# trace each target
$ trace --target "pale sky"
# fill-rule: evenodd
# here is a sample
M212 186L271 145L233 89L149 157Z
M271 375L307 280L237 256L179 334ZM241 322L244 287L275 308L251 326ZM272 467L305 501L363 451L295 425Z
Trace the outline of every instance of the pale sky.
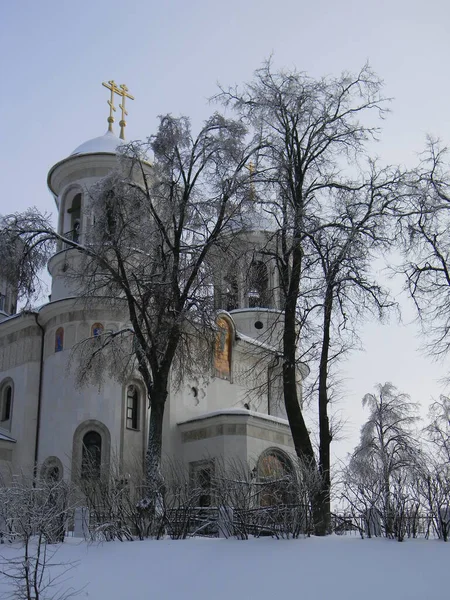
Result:
M0 23L0 71L3 84L0 97L0 180L1 187L0 214L35 206L43 211L54 212L54 203L45 185L48 169L80 144L107 131L108 93L100 84L109 79L126 84L136 100L128 103L127 139L143 138L155 131L158 114L190 115L195 126L213 110L207 99L217 91L217 82L227 85L248 81L264 59L273 54L275 67L297 68L315 77L359 69L367 60L385 82L385 95L393 98L392 112L384 123L381 141L374 150L385 163L415 164L428 132L450 144L450 114L449 110L450 4L444 0L394 0L377 2L317 0L311 3L298 0L229 0L223 3L212 0L126 0L54 0L26 1L2 3ZM437 366L417 351L420 341L408 307L403 318L407 325L369 323L361 332L366 352L354 353L343 367L346 393L340 407L348 423L345 431L348 437L334 449L340 457L356 444L363 417L359 400L378 382L391 381L423 405L444 389L437 381L448 372L447 361Z

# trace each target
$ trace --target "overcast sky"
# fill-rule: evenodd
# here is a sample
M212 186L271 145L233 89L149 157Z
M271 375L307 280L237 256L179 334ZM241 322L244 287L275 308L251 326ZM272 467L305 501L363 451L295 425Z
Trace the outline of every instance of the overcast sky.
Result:
M383 124L382 140L374 150L385 163L415 164L428 132L450 144L449 60L450 54L450 4L444 0L336 1L268 0L165 0L24 1L3 3L0 15L0 69L2 85L0 97L0 175L1 181L0 214L35 206L52 213L55 205L45 185L48 169L80 144L107 131L108 93L100 84L108 79L127 84L136 101L128 103L127 139L143 138L155 131L159 113L188 114L197 125L213 110L207 100L217 89L217 82L227 85L249 80L262 61L273 53L275 67L295 67L315 77L359 69L367 60L385 82L385 95L393 98L390 115ZM348 422L346 429L347 439L335 448L339 456L356 444L363 415L359 404L363 394L372 390L375 383L389 380L424 405L444 389L437 381L447 373L447 363L436 365L419 352L418 328L412 323L413 313L406 305L403 325L368 323L361 332L366 352L354 353L343 367L345 394L340 408Z

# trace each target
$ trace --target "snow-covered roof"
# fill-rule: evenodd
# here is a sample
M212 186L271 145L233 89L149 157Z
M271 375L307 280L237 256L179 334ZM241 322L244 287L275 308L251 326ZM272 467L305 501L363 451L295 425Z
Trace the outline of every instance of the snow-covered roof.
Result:
M119 146L123 144L123 141L117 137L114 133L108 131L103 135L92 139L85 142L76 148L71 154L71 156L82 154L105 153L110 153L114 154Z
M287 419L250 410L242 408L229 408L225 409L222 409L201 414L178 423L179 425L207 419L220 416L241 416L254 417L284 425L289 425Z

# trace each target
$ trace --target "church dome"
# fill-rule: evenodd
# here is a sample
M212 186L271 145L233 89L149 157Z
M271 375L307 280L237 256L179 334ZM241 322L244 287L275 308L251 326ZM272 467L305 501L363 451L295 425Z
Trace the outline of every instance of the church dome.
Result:
M83 154L106 153L115 154L118 147L123 144L123 141L110 131L108 131L103 135L92 139L85 142L76 148L70 155L73 156Z

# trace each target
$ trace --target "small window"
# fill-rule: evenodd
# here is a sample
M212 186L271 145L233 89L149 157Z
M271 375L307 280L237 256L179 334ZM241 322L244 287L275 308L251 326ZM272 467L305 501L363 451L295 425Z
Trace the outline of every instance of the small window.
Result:
M51 485L55 484L62 480L63 474L63 467L61 461L57 457L53 456L47 458L44 462L41 469L41 476L44 481Z
M61 327L56 330L55 337L55 353L57 352L61 352L64 348L64 329Z
M13 396L13 389L12 385L8 383L1 388L0 405L0 425L1 427L10 429L12 412Z
M82 454L81 475L81 479L99 479L101 472L101 454L102 444L101 435L96 431L90 431L84 435L83 440Z
M130 385L127 389L127 428L137 430L139 429L139 395L138 390L135 385Z
M94 337L99 337L104 332L104 328L103 324L99 323L94 323L91 328L91 336Z

